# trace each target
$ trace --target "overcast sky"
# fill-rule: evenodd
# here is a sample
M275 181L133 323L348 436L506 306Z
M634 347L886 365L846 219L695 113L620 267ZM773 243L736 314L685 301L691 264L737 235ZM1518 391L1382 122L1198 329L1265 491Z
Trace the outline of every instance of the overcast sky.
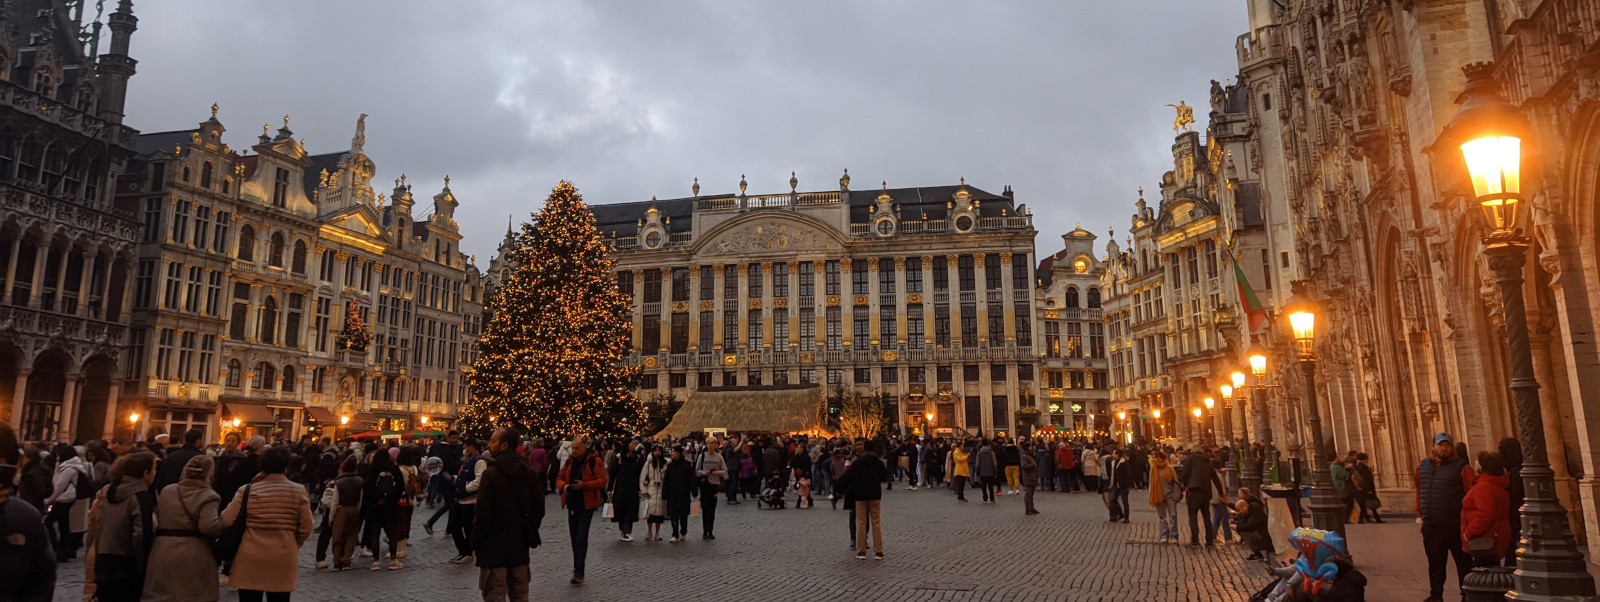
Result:
M871 1L493 1L149 0L135 3L140 22L130 53L140 64L130 86L126 123L147 132L193 128L217 101L234 147L252 145L262 125L292 115L291 128L317 153L347 149L356 117L367 112L367 154L377 163L379 183L407 174L419 202L432 196L449 173L467 250L485 267L511 213L524 220L559 179L572 179L591 204L687 196L696 176L705 194L735 192L742 172L754 193L786 192L790 171L797 171L801 190L835 189L842 168L849 168L856 188L953 184L959 179L997 194L1008 183L1035 210L1038 253L1054 253L1076 221L1103 237L1108 227L1124 238L1138 187L1154 189L1171 162L1173 102L1188 100L1203 125L1209 82L1236 74L1234 40L1247 26L1244 0Z

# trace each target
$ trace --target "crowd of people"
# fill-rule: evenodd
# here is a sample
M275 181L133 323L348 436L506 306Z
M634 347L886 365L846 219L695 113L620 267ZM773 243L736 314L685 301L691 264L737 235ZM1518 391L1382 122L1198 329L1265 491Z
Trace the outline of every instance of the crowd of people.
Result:
M9 428L0 427L0 536L0 584L14 587L17 600L50 600L56 564L85 559L85 597L100 600L217 600L221 585L237 589L240 600L288 600L298 577L300 548L314 537L316 570L349 571L360 561L374 571L403 571L415 512L423 511L422 526L431 536L441 520L456 553L449 563L477 565L485 599L527 599L531 549L537 547L548 495L566 512L572 551L572 584L584 583L588 545L596 515L614 524L618 541L630 544L641 521L643 541L687 542L696 516L702 539L715 540L717 506L756 503L761 510L811 509L819 496L847 517L850 550L860 559L885 559L882 502L885 490L942 488L959 504L973 494L986 504L1019 495L1024 515L1037 515L1036 492L1094 492L1112 522L1130 522L1130 492L1141 491L1156 515L1159 543L1188 546L1209 549L1237 541L1281 583L1290 578L1279 565L1265 501L1247 487L1230 488L1224 467L1231 461L1255 463L1267 475L1267 450L1261 447L1124 445L1109 441L990 438L852 438L732 434L683 438L543 439L500 428L485 441L450 433L437 441L408 443L304 438L295 443L233 436L211 445L194 429L173 445L165 436L135 443L119 439L21 448ZM1520 505L1520 449L1513 438L1478 456L1475 470L1463 446L1439 432L1431 455L1416 469L1417 508L1435 601L1441 597L1447 563L1453 557L1460 577L1473 567L1507 563ZM1374 475L1366 455L1352 450L1328 465L1334 486L1352 520L1382 522ZM1338 539L1296 531L1336 554L1315 559L1351 588L1361 580ZM1291 500L1295 527L1301 524L1298 500Z

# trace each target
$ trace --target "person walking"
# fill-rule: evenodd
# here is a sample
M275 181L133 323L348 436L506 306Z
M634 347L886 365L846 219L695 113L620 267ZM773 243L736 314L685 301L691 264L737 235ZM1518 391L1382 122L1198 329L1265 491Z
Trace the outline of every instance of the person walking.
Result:
M1357 499L1360 509L1358 523L1364 523L1368 522L1383 523L1378 514L1378 510L1381 506L1381 501L1377 497L1374 472L1369 463L1369 456L1363 452L1357 454L1357 461L1353 470L1354 481L1357 485Z
M56 582L56 556L44 523L44 513L37 504L21 498L13 480L20 476L16 468L26 458L33 464L40 463L38 450L23 451L15 431L6 423L0 421L0 543L0 584L0 592L18 602L49 602L53 598ZM39 504L48 493L41 493Z
M154 543L149 557L141 600L145 602L213 602L219 599L218 565L211 548L211 542L222 533L220 496L209 486L215 462L202 452L187 459L177 482L161 490L157 498L156 529L153 534Z
M1233 541L1233 534L1231 516L1232 501L1227 491L1219 480L1213 486L1210 498L1210 506L1212 531L1218 533L1223 544ZM1222 459L1214 457L1210 459L1213 470L1220 471L1225 467Z
M357 473L358 463L354 457L347 457L341 464L339 474L324 491L322 502L325 511L330 517L325 523L325 528L331 531L331 542L334 560L333 569L337 571L350 570L352 557L357 545L361 521L362 495L364 484L362 477Z
M573 556L573 575L570 582L574 584L583 584L585 577L585 566L590 528L594 512L604 503L604 489L609 479L605 466L598 456L590 451L586 441L581 438L574 438L571 442L568 456L560 471L557 481L561 504L566 509ZM539 516L543 515L543 493L542 488L539 492Z
M889 469L876 453L868 449L847 467L841 478L855 504L857 559L866 559L867 533L872 535L876 560L884 560L883 537L881 518L882 490L878 487L889 480Z
M1184 457L1180 466L1181 479L1186 489L1186 506L1191 538L1190 547L1200 547L1200 525L1204 523L1205 533L1205 547L1214 547L1216 535L1214 526L1211 522L1210 509L1211 491L1220 486L1220 480L1212 465L1209 457L1202 453L1194 452Z
M976 473L982 487L982 498L984 504L995 504L997 481L1000 469L999 462L993 446L986 443L979 446L976 454Z
M1151 464L1149 503L1157 510L1160 544L1179 544L1178 503L1182 496L1183 489L1178 480L1176 472L1169 463L1167 454L1158 450L1154 455Z
M1020 476L1021 453L1015 441L1009 441L1000 450L1000 457L1004 472L1004 480L1006 488L1005 495L1016 495L1021 493Z
M1462 540L1462 508L1466 492L1472 488L1476 475L1468 462L1457 455L1453 436L1442 431L1434 434L1432 454L1420 462L1414 474L1415 497L1425 554L1427 558L1430 593L1427 602L1442 602L1446 565L1453 557L1456 567L1459 586L1474 564L1471 555L1465 550Z
M693 467L685 457L684 449L681 445L673 447L671 458L663 474L661 495L666 506L666 515L671 524L672 536L670 543L678 543L687 538L688 528L688 519L691 512L692 497L696 494L696 480ZM780 475L785 470L781 467L777 470Z
M1062 492L1077 491L1078 487L1077 481L1074 477L1074 472L1077 467L1076 458L1070 445L1063 443L1056 446L1055 455L1057 490Z
M1464 549L1473 556L1476 566L1497 567L1507 555L1514 534L1511 530L1508 507L1510 502L1509 487L1511 479L1504 469L1502 460L1498 454L1490 452L1481 452L1478 457L1480 472L1462 502L1461 533Z
M78 550L82 545L83 534L87 529L87 515L94 493L91 469L71 445L59 443L51 451L55 464L52 480L52 493L44 502L48 510L46 525L54 528L57 559L60 564L75 558Z
M1107 457L1104 473L1105 481L1105 487L1108 498L1110 522L1117 522L1128 523L1130 515L1129 500L1129 491L1134 483L1131 466L1121 449L1113 449Z
M661 526L666 520L667 512L666 502L662 495L662 490L668 461L661 446L657 445L650 450L650 458L645 462L640 475L639 490L645 507L644 512L647 524L647 532L646 541L659 541Z
M261 602L264 598L273 602L288 602L297 582L299 549L310 536L313 525L306 489L301 485L288 480L285 474L292 456L286 447L272 447L261 453L259 459L260 478L241 487L221 515L224 527L244 520L245 529L232 569L229 586L237 590L240 602ZM248 509L242 507L248 499Z
M643 467L643 459L640 454L641 445L627 441L622 452L617 455L608 471L608 476L611 483L608 495L612 505L612 522L617 523L620 531L620 540L624 542L634 542L632 535L633 527L640 517L640 477Z
M413 515L416 505L426 492L426 488L423 477L417 466L421 461L421 447L413 445L401 446L397 456L397 468L402 481L402 493L397 501L395 511L394 532L390 537L398 540L395 558L402 559L406 557Z
M404 492L404 480L392 456L385 451L379 450L371 454L371 461L362 476L365 489L363 493L363 545L373 558L372 571L381 570L383 555L380 548L384 537L388 537L389 570L398 570L404 567L397 556L399 544L398 529L399 501Z
M513 429L501 428L494 432L488 445L487 467L479 478L471 534L473 556L479 571L479 588L484 602L526 602L528 598L530 549L540 545L537 531L544 515L544 483L532 469L527 459L515 451L521 437Z
M474 519L477 495L482 482L481 477L488 467L487 459L481 456L482 444L478 439L468 439L463 442L463 459L454 483L455 491L455 505L447 521L447 532L451 537L457 552L456 556L449 561L453 564L463 564L472 560L471 531ZM543 484L544 478L536 476L536 480Z
M959 445L951 449L951 470L953 475L951 484L957 495L958 502L968 502L964 494L970 475L970 469L968 465L968 451Z
M1040 484L1040 471L1039 464L1031 443L1024 445L1019 456L1019 463L1020 483L1024 493L1025 515L1034 515L1041 514L1034 508L1034 495Z
M714 532L717 498L723 479L728 475L728 468L720 452L720 440L711 437L707 442L706 452L699 455L695 472L699 482L699 495L701 507L703 539L712 540L716 539ZM810 457L805 454L797 454L797 457ZM812 465L808 459L807 466Z
M147 452L133 452L125 455L116 462L120 470L109 470L108 483L100 493L91 512L91 528L87 530L87 548L93 551L93 580L97 599L109 602L138 601L143 590L148 568L149 553L154 542L156 497L149 487L156 474L156 456Z
M177 483L182 479L190 459L199 455L204 455L202 448L204 435L204 431L197 428L191 428L183 434L183 444L180 448L170 451L158 466L156 478L152 485L152 491L163 492L167 486Z

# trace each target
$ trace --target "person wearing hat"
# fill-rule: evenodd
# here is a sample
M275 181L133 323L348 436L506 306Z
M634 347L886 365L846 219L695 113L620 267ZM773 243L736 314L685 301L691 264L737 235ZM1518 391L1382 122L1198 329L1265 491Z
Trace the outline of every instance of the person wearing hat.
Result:
M1416 502L1424 549L1428 562L1430 594L1426 602L1442 602L1446 564L1452 556L1456 565L1459 586L1474 564L1471 555L1464 550L1461 538L1461 519L1463 500L1475 481L1475 474L1469 462L1457 454L1455 442L1449 433L1441 431L1434 435L1432 454L1421 461L1414 475Z

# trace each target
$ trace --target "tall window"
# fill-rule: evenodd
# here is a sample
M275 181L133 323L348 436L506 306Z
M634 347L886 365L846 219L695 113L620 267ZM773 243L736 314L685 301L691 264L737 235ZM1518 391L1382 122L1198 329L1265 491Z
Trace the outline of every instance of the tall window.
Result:
M747 297L754 299L763 298L763 283L764 281L762 267L759 263L753 263L748 265Z
M958 265L958 274L961 291L975 291L975 269L973 256L967 255L959 256Z
M1206 258L1206 270L1208 278L1217 278L1219 270L1217 254L1217 246L1215 241L1207 239L1204 243L1204 251Z
M285 242L282 233L274 232L271 237L270 241L268 262L270 266L282 268L284 265L284 260L283 256L285 247Z
M700 285L699 300L713 300L715 295L714 278L714 268L711 266L700 266Z
M185 294L184 303L184 311L192 313L199 313L202 307L205 270L199 266L193 266L188 269L188 283Z
M978 337L977 330L977 323L976 306L973 304L964 304L960 306L961 334L962 342L968 346L976 346Z
M315 324L316 349L320 352L327 351L331 320L331 299L323 297L317 300Z
M670 328L670 352L676 354L687 353L689 338L689 314L685 312L677 312L672 314Z
M259 390L263 389L270 391L276 388L276 376L274 367L270 364L266 362L259 362L256 367L251 383L252 389Z
M1069 322L1067 325L1067 357L1074 358L1080 358L1084 357L1082 329L1082 324L1078 322Z
M225 386L235 388L240 387L243 370L240 362L237 359L229 361L227 369L228 373L226 377Z
M661 269L648 269L644 271L644 303L658 303L662 300L661 279ZM430 302L430 307L435 305Z
M724 268L724 282L723 299L739 299L739 279L736 265L726 265Z
M290 174L289 170L282 168L277 168L275 175L273 192L272 197L272 204L276 207L286 207Z
M827 307L825 314L825 333L826 349L832 351L838 350L842 349L842 322L841 309L838 307Z
M1089 336L1089 357L1094 358L1105 358L1105 346L1104 325L1101 323L1092 323L1088 324Z
M1086 294L1087 300L1086 306L1089 308L1101 308L1102 306L1100 289L1097 287L1089 287Z
M1027 290L1031 288L1030 285L1031 280L1030 276L1029 261L1026 253L1017 253L1012 255L1012 288L1015 290Z
M879 293L892 293L896 292L896 271L894 267L894 260L889 258L883 258L878 260L879 279Z
M197 206L195 209L195 225L193 231L193 248L203 251L207 249L207 241L209 240L210 228L211 209L207 207L201 207Z
M244 261L254 261L253 254L253 250L255 243L254 234L254 229L248 225L244 225L240 230L237 251L237 259Z
M811 297L815 295L814 278L814 264L811 262L803 262L798 264L798 275L799 295L802 297Z
M1045 352L1047 357L1061 357L1061 341L1060 322L1054 321L1046 321L1044 325L1045 329Z
M713 349L714 326L714 312L708 311L701 311L699 321L699 338L698 349L703 353L709 352Z
M1200 267L1195 247L1191 246L1185 250L1189 276L1189 282L1194 283L1198 283L1200 279L1199 272Z
M774 298L786 298L789 294L789 266L785 263L776 263L773 265L772 278L772 294Z
M298 274L304 274L306 270L307 254L307 245L302 241L297 239L294 245L291 266L292 272Z
M624 270L616 272L616 285L619 292L628 297L628 301L631 305L635 294L633 272Z
M938 291L947 291L949 288L948 275L948 259L944 256L937 256L933 258L933 290Z
M851 261L852 269L852 294L869 294L869 280L868 261L859 259Z
M288 312L285 318L285 334L284 345L292 349L300 347L303 314L305 301L303 294L290 293L288 304Z
M683 267L672 268L672 301L688 301L690 293L690 274L688 269Z
M194 357L196 352L197 333L191 332L183 332L180 337L177 367L177 380L184 382L192 382Z
M262 306L258 326L258 341L265 344L275 344L278 308L274 297L268 296Z
M906 336L909 349L920 349L924 348L924 340L925 336L924 327L924 317L921 305L910 305L907 309L907 329Z
M737 310L723 310L723 338L722 345L725 352L731 352L737 348L738 344L738 314Z
M1032 336L1031 325L1029 315L1029 309L1027 303L1018 303L1014 309L1016 337L1016 341L1019 346L1031 346L1032 342L1031 334Z
M990 254L986 256L985 267L986 290L1000 290L1002 287L1002 266L998 254Z
M923 291L922 260L916 257L907 259L905 263L906 281L906 293L919 293Z
M157 339L157 357L155 365L155 372L158 379L167 380L171 378L172 357L174 353L174 347L175 331L171 329L159 329Z
M866 306L857 306L853 308L853 339L852 344L857 349L866 349L871 346L870 319L869 308Z
M755 309L748 310L747 325L747 345L750 350L754 351L762 348L763 338L763 310ZM758 281L754 276L751 280L752 284Z
M213 364L215 356L216 346L216 335L208 335L202 336L200 349L198 371L197 370L198 381L203 384L211 384L213 381Z
M814 351L816 338L815 333L815 327L816 323L814 313L814 309L810 307L804 307L799 310L799 318L798 322L799 330L799 347L801 351ZM810 264L801 264L803 266Z
M191 211L191 203L184 201L175 204L173 226L171 236L172 242L179 245L187 244L188 240L189 224L189 218Z
M941 347L948 347L951 342L951 327L949 311L947 306L936 306L934 314L935 344Z
M991 344L1000 345L1004 340L1004 331L1005 325L1003 307L1002 303L989 303L987 307L988 335Z
M295 391L296 383L296 374L295 369L291 366L285 366L283 370L282 377L281 391L291 393Z
M227 241L227 236L230 229L231 219L231 213L219 210L215 213L216 219L216 223L213 236L211 249L213 253L221 254L225 252Z
M897 344L898 330L896 307L892 305L880 306L880 342L883 347L891 347Z
M778 351L783 351L788 349L789 345L789 338L788 309L784 308L780 308L773 311L773 348Z
M202 188L210 189L214 170L212 162L205 162L202 167L199 185Z
M1065 308L1076 308L1080 307L1080 297L1078 289L1073 286L1069 286L1065 291L1063 300Z
M825 263L825 295L836 295L840 294L840 265L838 260L830 260Z

